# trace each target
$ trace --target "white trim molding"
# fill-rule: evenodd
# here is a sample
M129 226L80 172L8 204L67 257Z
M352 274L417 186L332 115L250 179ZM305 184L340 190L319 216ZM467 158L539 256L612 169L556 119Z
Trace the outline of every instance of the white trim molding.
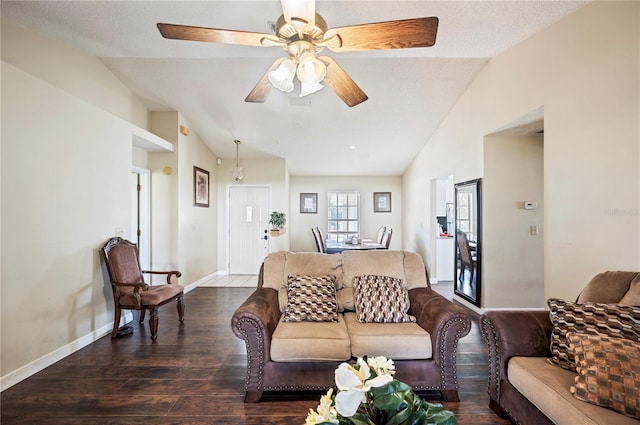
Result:
M58 361L68 356L101 338L106 335L111 333L113 326L113 321L102 327L63 346L5 375L0 378L0 391L3 391L39 372ZM124 314L120 321L120 326L133 321L133 314L129 311Z

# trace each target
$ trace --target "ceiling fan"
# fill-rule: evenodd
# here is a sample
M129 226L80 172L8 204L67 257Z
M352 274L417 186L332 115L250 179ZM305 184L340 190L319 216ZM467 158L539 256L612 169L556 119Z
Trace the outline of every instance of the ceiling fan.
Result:
M325 47L335 52L393 49L404 48L429 47L434 45L439 21L437 17L428 17L363 24L329 29L324 19L315 12L315 0L281 0L283 14L277 20L275 34L261 33L160 23L156 24L162 36L169 39L187 40L268 47L279 46L287 52L287 56L276 60L244 100L248 102L264 102L272 86L284 92L291 92L294 87L293 80L296 75L301 83L301 98L323 88L322 81L327 85L350 107L360 104L369 98L363 91L330 56L317 56Z

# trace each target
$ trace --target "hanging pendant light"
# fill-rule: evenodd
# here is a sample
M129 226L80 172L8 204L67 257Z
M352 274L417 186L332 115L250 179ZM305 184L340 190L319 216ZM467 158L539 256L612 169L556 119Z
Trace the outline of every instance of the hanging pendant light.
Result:
M242 141L236 140L234 142L236 145L236 166L232 173L233 177L236 182L240 182L243 178L243 170L239 165L239 154L238 156L239 150L239 146L241 142Z

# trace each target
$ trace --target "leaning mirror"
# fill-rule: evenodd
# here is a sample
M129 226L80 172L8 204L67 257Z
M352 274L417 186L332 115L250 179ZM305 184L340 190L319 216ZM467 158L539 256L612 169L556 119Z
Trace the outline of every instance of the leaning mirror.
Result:
M480 179L455 184L455 222L456 226L455 265L454 293L477 306L481 305L481 275L480 270L481 240L480 236L481 226L481 202Z

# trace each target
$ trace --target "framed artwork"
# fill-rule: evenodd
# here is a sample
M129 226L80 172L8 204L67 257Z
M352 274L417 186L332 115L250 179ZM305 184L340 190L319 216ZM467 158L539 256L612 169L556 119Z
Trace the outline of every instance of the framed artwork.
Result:
M317 193L300 193L300 213L317 214Z
M373 209L374 213L391 212L391 192L374 192L373 197L374 207Z
M201 168L194 166L194 206L201 207L209 207L209 194L210 190L209 181L209 172Z

